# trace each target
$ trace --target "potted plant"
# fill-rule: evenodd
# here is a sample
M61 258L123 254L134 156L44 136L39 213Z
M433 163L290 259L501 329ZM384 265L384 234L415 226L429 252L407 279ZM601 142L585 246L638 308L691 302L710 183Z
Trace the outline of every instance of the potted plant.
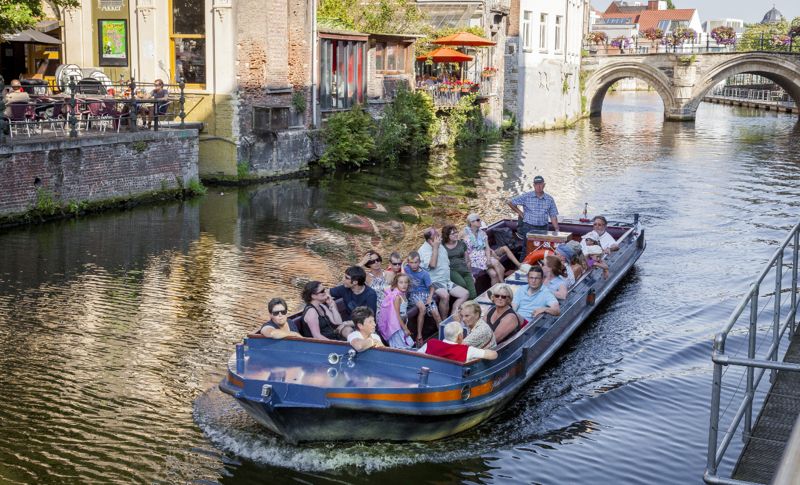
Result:
M711 38L719 45L731 45L736 43L736 35L735 30L731 27L720 26L713 29L710 34Z

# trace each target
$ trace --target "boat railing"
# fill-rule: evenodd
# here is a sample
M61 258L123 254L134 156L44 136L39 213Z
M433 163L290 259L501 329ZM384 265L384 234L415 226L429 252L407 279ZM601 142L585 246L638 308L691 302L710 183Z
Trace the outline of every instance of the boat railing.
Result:
M796 332L798 295L798 253L800 246L800 223L797 223L781 244L731 315L722 330L715 336L712 355L713 375L707 457L704 479L705 483L724 484L740 484L751 483L719 475L719 468L734 438L741 428L741 434L744 444L752 440L754 407L760 400L759 385L769 369L769 382L774 382L778 370L800 372L800 364L784 363L779 355L779 348ZM726 347L729 337L741 343L740 347L731 353ZM720 432L721 418L730 419L725 429ZM788 302L782 298L784 289L790 289ZM726 401L721 413L723 393ZM746 356L740 356L744 351L746 345ZM728 371L739 368L738 373ZM765 302L760 308L760 300Z

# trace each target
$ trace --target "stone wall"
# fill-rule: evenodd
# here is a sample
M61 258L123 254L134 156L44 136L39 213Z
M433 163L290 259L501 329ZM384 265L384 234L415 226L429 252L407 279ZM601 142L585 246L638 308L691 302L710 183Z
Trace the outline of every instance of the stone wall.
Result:
M0 215L5 216L24 212L35 207L40 191L47 191L58 203L79 202L93 202L110 199L133 197L149 192L177 188L198 177L198 136L196 130L164 130L157 132L152 131L102 135L72 139L17 139L0 147Z

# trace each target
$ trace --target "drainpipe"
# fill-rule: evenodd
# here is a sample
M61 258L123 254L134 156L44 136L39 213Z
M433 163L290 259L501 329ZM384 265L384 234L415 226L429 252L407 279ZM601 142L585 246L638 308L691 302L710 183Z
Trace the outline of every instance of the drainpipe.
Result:
M317 128L317 114L318 109L317 102L317 73L318 69L317 62L317 20L316 16L317 6L317 0L309 0L311 15L311 21L312 25L310 37L311 59L311 101L312 113L311 128Z

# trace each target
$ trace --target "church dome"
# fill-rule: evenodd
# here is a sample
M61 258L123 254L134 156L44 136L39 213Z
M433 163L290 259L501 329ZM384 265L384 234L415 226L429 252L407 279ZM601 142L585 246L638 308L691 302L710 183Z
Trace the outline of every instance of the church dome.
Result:
M762 24L777 23L783 21L784 17L780 11L774 7L768 11L764 16L761 22Z

